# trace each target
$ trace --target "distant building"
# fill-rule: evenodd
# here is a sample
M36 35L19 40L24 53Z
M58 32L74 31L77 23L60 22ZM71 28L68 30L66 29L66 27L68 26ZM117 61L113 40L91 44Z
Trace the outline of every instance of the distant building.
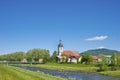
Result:
M108 64L111 64L111 57L113 56L109 55L103 55L102 59L101 57L101 61L102 61Z
M61 41L60 39L58 46L58 51L57 62L70 62L77 63L79 58L80 58L80 54L76 51L66 50L64 50L63 45L61 42Z
M93 62L91 63L98 63L99 57L97 56L92 56L92 57Z
M27 59L25 57L23 60L22 58L20 62L27 62Z
M38 61L39 63L43 63L43 59L41 57Z

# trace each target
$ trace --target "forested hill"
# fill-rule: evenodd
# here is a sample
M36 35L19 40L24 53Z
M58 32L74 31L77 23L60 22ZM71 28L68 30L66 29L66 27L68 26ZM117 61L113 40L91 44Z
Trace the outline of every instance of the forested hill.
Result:
M111 55L115 53L120 53L120 52L116 50L104 49L96 49L92 50L89 50L81 53L81 55L85 54L96 55L104 54L105 55Z

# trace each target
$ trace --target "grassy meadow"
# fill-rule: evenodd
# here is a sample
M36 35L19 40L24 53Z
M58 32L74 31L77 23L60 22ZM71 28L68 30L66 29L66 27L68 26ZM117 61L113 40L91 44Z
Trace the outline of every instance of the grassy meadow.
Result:
M99 74L111 76L120 76L120 70L116 70L118 71L109 71L99 72Z
M0 63L0 80L67 80L69 79L65 79L60 77L52 76L48 74L45 74L41 72L35 72L27 70L25 70L11 66L1 65Z

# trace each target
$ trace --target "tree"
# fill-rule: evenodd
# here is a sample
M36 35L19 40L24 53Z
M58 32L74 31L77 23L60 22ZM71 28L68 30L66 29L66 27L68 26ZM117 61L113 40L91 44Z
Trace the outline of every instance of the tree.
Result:
M119 52L116 56L117 62L117 66L120 67L120 54Z
M111 65L114 66L117 64L116 54L113 54L111 57Z
M29 50L26 55L26 56L29 62L30 61L38 61L39 59L43 59L44 62L47 62L48 61L50 57L49 50L36 48L35 49Z
M117 54L113 54L111 58L111 67L112 65L111 70L116 70L120 68L120 53L115 53Z
M13 61L20 61L20 60L25 58L25 53L23 52L15 52L13 53L12 53L0 56L1 61L2 60Z
M108 66L108 61L106 57L103 55L101 55L102 62L98 65L99 69L99 71L104 71L108 70L107 64Z
M82 58L81 62L87 64L91 64L89 63L93 61L92 56L88 54L84 54L83 56L82 54Z
M54 51L51 57L51 62L56 62L56 58L58 53L56 52L58 51Z
M25 58L25 53L23 52L16 52L11 55L15 61L19 61Z

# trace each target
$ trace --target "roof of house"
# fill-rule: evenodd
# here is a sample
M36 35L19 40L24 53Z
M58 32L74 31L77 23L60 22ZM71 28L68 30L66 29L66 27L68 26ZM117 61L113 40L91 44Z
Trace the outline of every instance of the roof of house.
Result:
M66 55L68 57L74 57L78 58L80 55L77 51L65 50L64 50L62 54Z
M94 60L97 60L99 58L96 56L92 56L93 61Z

